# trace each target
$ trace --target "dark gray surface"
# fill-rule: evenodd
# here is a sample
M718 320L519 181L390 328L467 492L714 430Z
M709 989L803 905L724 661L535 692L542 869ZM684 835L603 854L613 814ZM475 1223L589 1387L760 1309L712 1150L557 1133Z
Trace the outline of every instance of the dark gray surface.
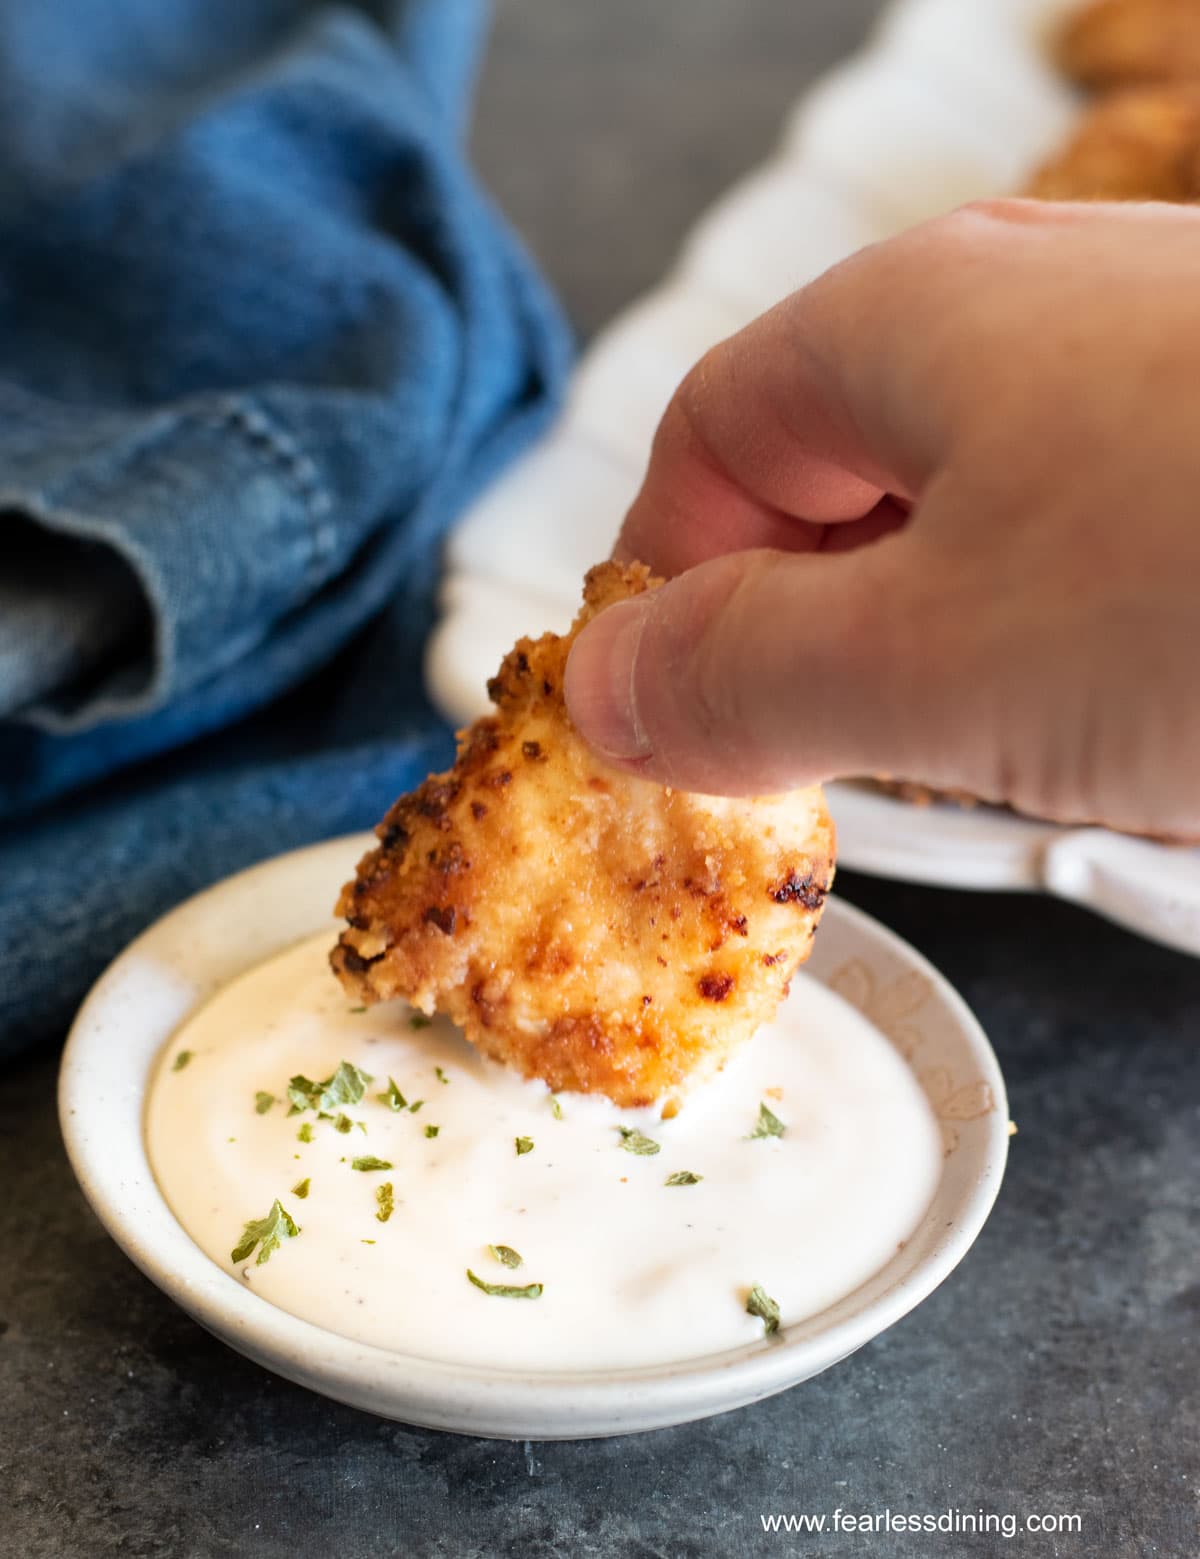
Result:
M782 115L802 88L857 45L881 8L880 0L501 0L491 52L481 85L474 141L475 159L497 200L517 223L563 296L578 329L585 336L607 321L616 310L662 278L694 218L735 179L766 156L779 135Z
M918 1312L826 1376L752 1409L680 1430L609 1442L527 1446L475 1441L400 1428L324 1401L265 1374L207 1337L132 1269L86 1211L58 1144L50 1057L8 1073L0 1083L0 1548L3 1559L92 1559L96 1556L473 1556L810 1554L892 1556L1072 1555L1193 1559L1197 1553L1200 1110L1200 964L1137 941L1077 911L1040 900L943 894L842 876L840 890L915 942L960 986L995 1040L1021 1128L996 1213L966 1263ZM874 0L514 0L505 7L483 90L478 146L492 186L521 223L582 325L590 327L662 273L687 222L740 169L759 159L798 84L856 41ZM1082 1537L763 1536L761 1512L828 1512L849 1511L1079 1513Z

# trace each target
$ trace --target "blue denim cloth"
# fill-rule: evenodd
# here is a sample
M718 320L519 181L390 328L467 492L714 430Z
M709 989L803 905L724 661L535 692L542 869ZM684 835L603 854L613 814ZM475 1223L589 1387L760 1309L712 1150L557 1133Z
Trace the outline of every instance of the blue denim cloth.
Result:
M393 797L450 754L448 735L423 699L419 664L444 530L468 499L543 423L566 372L566 330L531 265L470 176L460 126L484 21L480 0L0 0L0 1054L59 1030L88 982L130 935L177 899L250 860L373 821Z

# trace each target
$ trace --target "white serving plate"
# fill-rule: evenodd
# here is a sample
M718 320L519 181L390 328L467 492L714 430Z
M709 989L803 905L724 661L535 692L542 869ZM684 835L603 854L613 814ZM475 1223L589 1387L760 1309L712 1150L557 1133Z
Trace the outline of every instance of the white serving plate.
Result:
M914 806L863 784L849 782L827 786L828 802L837 822L840 863L879 875L935 885L987 890L1042 890L1087 907L1129 929L1189 953L1200 953L1200 851L1121 835L1102 828L1067 827L1022 817L988 806L964 808L949 804Z
M820 272L862 247L970 199L1006 193L1061 140L1077 111L1076 99L1047 63L1046 37L1074 0L896 0L863 53L829 75L793 109L775 155L721 198L693 229L670 278L602 331L580 363L564 417L547 438L479 501L450 541L441 619L427 651L427 684L436 703L455 723L466 723L486 709L485 683L517 636L567 626L577 605L583 571L607 554L640 481L655 424L679 379L705 350ZM988 808L914 807L856 784L829 787L843 865L873 874L960 888L1041 890L1066 897L1166 944L1200 955L1200 851L1125 839L1097 829L1064 829Z
M973 1243L996 1197L1007 1157L1008 1117L1003 1080L987 1039L959 996L925 960L870 918L835 900L828 906L805 979L821 980L859 1008L911 1064L942 1124L946 1153L941 1181L920 1226L875 1277L835 1306L754 1345L668 1366L603 1373L532 1373L458 1366L365 1346L296 1318L255 1294L195 1245L169 1209L152 1175L143 1134L144 1097L160 1051L177 1028L220 987L255 964L327 925L334 940L331 902L371 838L353 836L280 857L231 878L181 905L136 940L104 973L77 1016L63 1057L59 1093L60 1119L72 1167L102 1224L142 1271L203 1326L248 1358L324 1395L403 1422L479 1435L525 1439L582 1438L652 1429L732 1409L785 1389L836 1363L911 1310L951 1272Z

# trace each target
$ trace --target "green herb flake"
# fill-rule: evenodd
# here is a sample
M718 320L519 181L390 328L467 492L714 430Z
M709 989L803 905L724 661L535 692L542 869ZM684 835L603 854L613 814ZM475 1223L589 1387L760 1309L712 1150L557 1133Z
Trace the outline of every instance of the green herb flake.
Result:
M522 1299L539 1299L543 1292L543 1286L540 1282L522 1286L516 1286L500 1284L491 1284L481 1279L468 1268L465 1274L471 1283L486 1294L495 1297Z
M367 1011L367 1007L364 1005L359 1005L349 1009L350 1014L355 1015L363 1014Z
M515 1270L522 1265L523 1259L517 1251L510 1246L489 1244L488 1249L494 1259L507 1268Z
M700 1183L704 1177L687 1170L672 1173L665 1181L665 1186L690 1186Z
M320 1086L301 1074L297 1074L290 1079L287 1087L286 1094L290 1105L289 1114L301 1113L313 1106L320 1091Z
M341 1105L359 1103L367 1086L372 1080L371 1076L353 1064L342 1060L332 1076L317 1084L300 1073L289 1080L287 1095L291 1107L289 1113L299 1113L310 1108L316 1110L319 1116L329 1116Z
M440 1129L438 1125L427 1124L424 1129L424 1134L426 1138L434 1139L438 1136Z
M661 1145L643 1134L639 1129L622 1126L618 1128L621 1134L622 1140L619 1146L626 1151L639 1156L650 1156L659 1153L661 1149Z
M419 1012L414 1012L410 1015L409 1022L410 1027L414 1030L422 1030L432 1025L432 1019L424 1014Z
M353 1170L364 1172L389 1171L394 1167L392 1163L373 1156L360 1156L352 1159L351 1166Z
M516 1155L522 1156L533 1151L534 1147L534 1142L532 1138L525 1136L519 1136L514 1139Z
M564 1119L564 1115L560 1101L556 1095L550 1095L550 1108L554 1119L560 1121Z
M174 1059L171 1070L175 1072L182 1071L189 1063L193 1058L194 1052L189 1049L183 1049L177 1053Z
M753 1140L774 1137L782 1137L786 1131L786 1125L768 1109L765 1103L760 1103L760 1110L757 1124L746 1140Z
M367 1239L365 1238L359 1241L365 1245L375 1245L376 1243L375 1239Z
M311 1122L303 1122L299 1128L297 1134L297 1139L303 1143L311 1143L313 1140L313 1128Z
M321 1095L318 1108L330 1112L337 1106L358 1103L362 1098L368 1085L372 1080L371 1075L343 1059L332 1076L321 1085Z
M440 1066L435 1066L435 1074L438 1080L443 1084L449 1084L450 1080L443 1070Z
M422 1099L418 1099L410 1104L408 1107L410 1113L416 1113L421 1109L425 1101Z
M387 1091L376 1095L378 1101L397 1113L407 1109L407 1101L393 1079L389 1075Z
M276 1198L266 1217L260 1220L251 1220L245 1223L242 1238L231 1253L231 1262L238 1264L247 1259L258 1245L259 1251L256 1261L257 1265L264 1264L283 1241L294 1237L300 1232L291 1216Z
M747 1313L763 1320L765 1334L769 1336L777 1332L780 1324L780 1308L777 1302L768 1295L760 1285L756 1284L751 1287L746 1302L745 1309Z
M378 1204L378 1210L375 1216L379 1222L386 1223L392 1215L394 1210L394 1190L392 1182L386 1182L376 1188L375 1198Z
M339 1112L334 1120L335 1130L342 1134L348 1134L354 1126L354 1121L343 1113Z
M256 1092L255 1099L255 1109L257 1114L264 1115L270 1110L275 1101L275 1095L261 1090Z
M307 1199L310 1189L311 1182L310 1178L306 1177L297 1183L292 1189L292 1194L300 1199Z

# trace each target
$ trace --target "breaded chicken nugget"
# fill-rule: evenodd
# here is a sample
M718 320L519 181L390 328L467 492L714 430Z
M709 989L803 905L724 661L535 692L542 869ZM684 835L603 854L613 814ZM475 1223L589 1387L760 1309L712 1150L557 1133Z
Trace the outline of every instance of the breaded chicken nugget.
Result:
M1127 91L1100 100L1087 112L1068 144L1036 173L1025 192L1036 198L1051 200L1158 200L1185 203L1200 199L1200 82Z
M917 807L926 807L941 803L947 803L964 808L971 808L981 804L980 798L968 791L959 789L940 789L923 783L896 779L889 776L877 776L872 782L876 788L888 795Z
M486 1053L559 1090L598 1091L626 1108L676 1099L685 1086L718 1070L732 1050L773 1015L798 964L807 956L833 872L834 834L819 788L769 798L732 800L681 793L606 767L573 730L561 692L567 656L578 630L605 606L660 585L643 566L607 563L587 575L583 609L569 634L518 642L488 690L499 711L460 733L457 763L396 802L376 831L380 840L340 896L336 912L350 921L330 959L345 988L365 1004L402 996L426 1013L444 1012Z
M1058 39L1057 60L1066 74L1089 88L1106 90L1122 86L1200 79L1200 0L1095 0L1071 16Z

